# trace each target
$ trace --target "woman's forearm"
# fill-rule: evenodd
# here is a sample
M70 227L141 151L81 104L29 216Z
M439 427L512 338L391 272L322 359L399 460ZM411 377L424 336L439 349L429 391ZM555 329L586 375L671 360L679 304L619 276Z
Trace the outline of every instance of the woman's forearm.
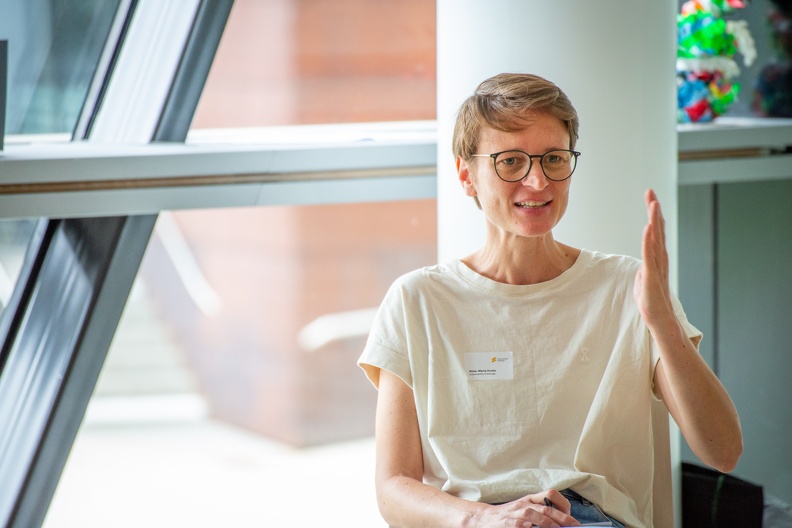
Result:
M687 337L676 318L665 324L665 328L649 328L660 350L661 358L655 373L655 381L658 391L693 451L703 462L721 471L727 472L733 470L742 454L743 446L741 428L736 409L726 390L698 352L693 342Z
M394 476L377 480L377 496L380 512L383 518L391 527L414 528L459 528L476 526L475 520L489 505L469 501L457 498L407 476Z

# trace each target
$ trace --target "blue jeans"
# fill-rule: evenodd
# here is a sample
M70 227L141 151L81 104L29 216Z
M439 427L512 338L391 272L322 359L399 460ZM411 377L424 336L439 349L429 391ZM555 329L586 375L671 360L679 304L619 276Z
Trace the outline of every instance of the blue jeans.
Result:
M621 528L625 528L624 525L608 516L595 504L589 501L570 489L560 491L563 496L569 500L571 507L571 515L582 524L597 522L603 522L607 521L611 522L614 527Z

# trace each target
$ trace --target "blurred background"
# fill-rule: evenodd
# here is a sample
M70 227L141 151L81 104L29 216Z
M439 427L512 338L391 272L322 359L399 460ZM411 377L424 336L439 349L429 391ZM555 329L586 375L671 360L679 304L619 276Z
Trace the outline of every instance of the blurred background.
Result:
M162 212L84 421L47 517L46 528L137 525L162 526L382 526L373 496L373 421L376 393L355 363L362 350L373 313L392 281L404 272L436 262L436 205L433 199L407 202ZM236 0L192 125L189 142L249 133L258 127L435 120L435 2L424 0ZM0 0L0 38L23 44L10 48L7 141L70 140L119 0ZM779 50L773 1L756 0L738 14L749 23L760 55L752 67L742 69L743 94L730 115L761 115L754 88L767 67L788 61ZM0 303L4 306L12 292L34 220L0 221ZM267 503L292 500L296 506L271 512Z

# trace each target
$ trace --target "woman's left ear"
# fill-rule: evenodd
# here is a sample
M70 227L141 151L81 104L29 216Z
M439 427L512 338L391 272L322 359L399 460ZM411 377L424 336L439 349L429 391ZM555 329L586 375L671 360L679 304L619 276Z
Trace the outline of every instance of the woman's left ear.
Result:
M468 163L459 155L456 160L456 166L459 180L467 196L476 196L477 192L471 176Z

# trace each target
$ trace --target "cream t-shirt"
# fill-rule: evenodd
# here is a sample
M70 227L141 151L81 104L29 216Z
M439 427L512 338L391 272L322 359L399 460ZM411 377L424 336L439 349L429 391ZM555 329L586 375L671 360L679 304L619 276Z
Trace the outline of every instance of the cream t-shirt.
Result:
M420 269L403 276L392 285L381 306L359 364L376 387L382 368L402 378L413 390L422 443L426 483L460 498L491 503L507 502L540 490L572 488L630 527L651 527L653 459L651 419L652 379L658 356L632 297L633 281L641 262L629 257L607 255L583 250L572 268L553 280L533 285L507 285L481 276L458 261ZM689 324L679 302L674 298L676 313L690 337L702 335Z

